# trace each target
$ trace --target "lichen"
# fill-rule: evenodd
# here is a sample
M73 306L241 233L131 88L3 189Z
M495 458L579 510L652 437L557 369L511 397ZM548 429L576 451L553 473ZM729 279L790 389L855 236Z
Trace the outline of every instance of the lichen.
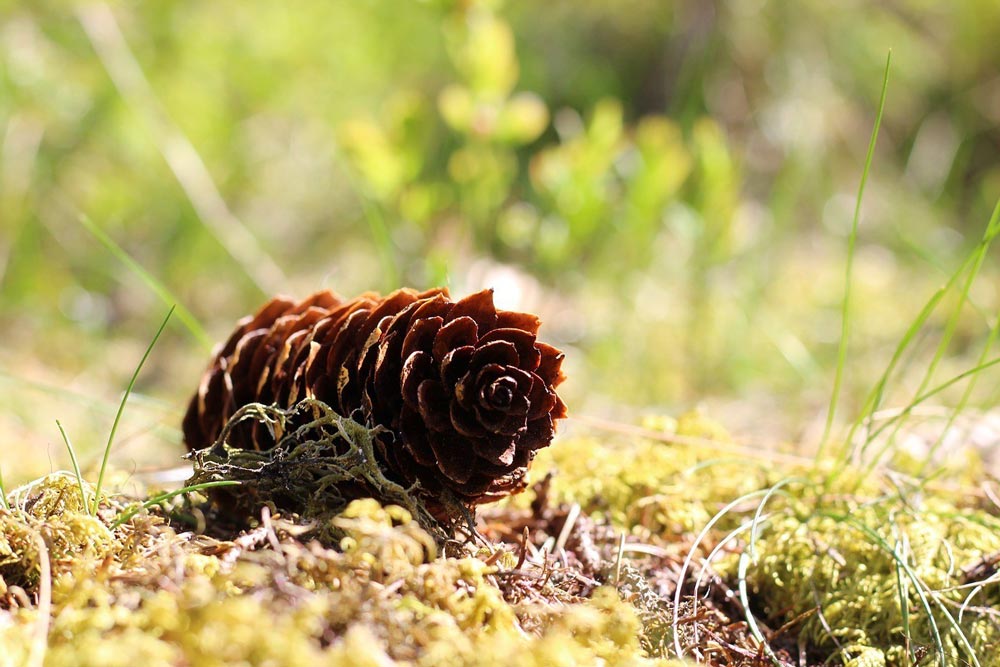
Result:
M230 418L214 446L194 452L194 473L190 485L231 479L240 482L239 490L216 489L214 494L229 517L237 519L255 516L261 504L269 503L275 509L297 513L308 519L316 519L322 524L345 508L353 498L373 496L386 504L401 505L440 541L447 538L454 518L469 513L451 494L443 490L428 504L429 497L418 484L407 488L388 477L375 452L375 441L378 431L337 414L326 403L305 398L289 410L253 403L242 407ZM227 444L228 433L248 420L260 426L284 434L273 448L262 451L232 447Z

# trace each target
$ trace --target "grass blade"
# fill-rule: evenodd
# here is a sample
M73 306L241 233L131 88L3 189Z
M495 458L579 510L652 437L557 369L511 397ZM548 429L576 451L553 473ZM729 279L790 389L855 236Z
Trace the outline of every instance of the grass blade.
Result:
M240 485L240 482L236 480L217 480L188 486L174 491L168 492L151 497L139 505L123 512L113 521L110 528L114 529L124 524L141 511L142 511L179 495L208 488Z
M978 275L992 242L1000 231L1000 203L995 208L982 239L970 256L972 260L972 266L966 278L958 299L946 323L945 328L931 361L924 373L916 394L921 394L929 385L940 362L943 359L958 326L961 313L967 303L972 286ZM899 421L890 436L888 447L893 443L904 421ZM980 362L988 355L988 347L983 353Z
M1000 357L996 357L980 364L957 375L916 397L897 414L890 418L871 434L871 440L875 439L887 429L905 420L916 406L958 383L1000 363ZM895 434L895 429L892 435L879 449L872 460L876 462L883 456L892 444L892 438ZM877 466L873 464L855 482L854 489L858 489L860 485Z
M738 562L738 588L740 601L745 611L744 617L752 634L775 666L779 666L782 664L774 653L759 627L754 616L750 611L750 603L746 580L748 567L752 559L747 551L743 551L740 555Z
M110 6L104 2L82 4L75 14L105 71L125 102L145 124L150 136L202 224L262 292L268 295L282 291L288 281L283 271L250 230L231 211L203 160L190 140L172 120L162 105L128 43Z
M396 289L400 286L401 276L395 253L390 231L381 206L359 183L352 173L348 171L347 176L353 190L357 196L362 208L364 218L368 226L372 241L378 254L383 273L383 285L387 292Z
M678 579L679 583L685 581L692 564L696 551L717 523L735 508L749 500L767 495L767 490L759 490L744 494L729 503L717 512L696 537L688 551L682 564ZM681 601L684 586L678 585L674 593L671 625L674 633L674 650L677 657L681 659L685 653L680 642L681 633L679 632Z
M856 198L851 230L848 242L848 249L845 273L845 288L841 311L842 323L834 385L823 434L816 456L817 460L821 459L830 436L840 396L847 353L848 335L850 328L850 313L853 266L862 200L872 162L885 105L891 60L891 49L887 55L878 109Z
M73 446L67 434L61 424L59 420L56 420L56 424L59 430L70 457L74 473L77 479L81 496L81 503L87 510L90 515L94 515L96 507L96 503L93 507L88 504L84 486L84 481L79 466L77 457Z
M175 305L171 307L135 369L127 388L122 398L110 432L108 441L104 451L96 486L93 504L95 513L99 503L105 474L115 435L117 430L128 398L134 386L141 369L166 326L175 309Z
M922 475L928 464L944 440L945 436L959 415L963 413L973 393L978 378L975 374L970 380L964 391L962 396L952 411L938 438L930 448L917 474ZM974 253L976 258L972 275L963 294L960 303L964 303L968 298L968 293L971 288L971 284L975 277L985 258L988 248L1000 230L1000 200L995 207L983 238L979 245L978 252ZM981 364L987 360L1000 332L1000 313L990 327L988 335L976 363ZM950 327L953 330L957 324L958 313L956 308L955 319L955 325Z
M5 510L9 510L10 508L6 495L6 491L3 479L2 473L2 469L0 469L0 505L2 505Z
M902 632L905 644L904 648L908 660L912 660L912 634L910 626L909 609L909 604L908 581L905 577L901 566L898 561L894 561L894 567L896 575L899 605L902 623ZM901 551L903 547L902 540L897 533L894 548L897 553ZM898 533L897 526L893 524L894 532Z
M964 265L949 278L949 280L934 293L911 324L898 344L886 368L867 398L864 407L855 423L847 440L848 443L852 442L857 429L880 408L889 379L901 360L904 353L909 347L940 302L957 281L958 277L963 273L969 262L968 260Z
M164 284L151 274L136 261L116 242L95 223L85 215L81 215L80 220L82 224L110 253L130 270L165 304L172 305L176 309L177 317L199 343L209 351L212 347L212 340L195 316L182 305L177 305L181 302Z

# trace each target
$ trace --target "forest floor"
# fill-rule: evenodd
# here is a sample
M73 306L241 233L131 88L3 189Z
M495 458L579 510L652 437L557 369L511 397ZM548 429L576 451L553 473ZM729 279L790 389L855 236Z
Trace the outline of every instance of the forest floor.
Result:
M658 419L637 427L578 427L538 455L529 491L501 504L479 508L475 533L466 526L446 540L403 508L361 498L330 516L305 518L266 507L241 530L199 492L173 497L138 511L137 498L105 496L96 513L88 511L95 489L70 473L55 473L8 493L10 508L0 510L0 666L273 665L668 665L694 661L722 665L1000 665L1000 509L973 453L949 456L950 465L920 476L852 468L847 462L818 462L779 452L753 452L704 417L689 414L677 420Z

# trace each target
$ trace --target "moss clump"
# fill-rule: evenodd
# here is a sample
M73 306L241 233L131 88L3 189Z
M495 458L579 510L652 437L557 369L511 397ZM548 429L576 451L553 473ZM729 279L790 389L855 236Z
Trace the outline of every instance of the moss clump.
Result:
M64 473L55 473L10 493L10 510L0 509L0 597L8 595L11 587L32 590L37 584L40 570L39 559L40 539L45 546L50 560L58 566L65 561L79 561L93 566L106 558L121 555L121 547L112 531L97 517L88 514L76 478ZM92 489L86 484L84 490L92 500Z
M837 656L847 665L900 665L945 663L949 665L974 664L973 653L983 667L1000 665L1000 626L995 619L1000 605L1000 584L990 580L966 603L977 584L968 580L976 565L1000 550L1000 521L982 511L961 508L939 499L901 501L897 498L865 505L840 503L818 508L804 516L781 512L764 524L754 546L757 558L747 570L746 579L756 611L774 628L789 622L799 625L799 635L813 650ZM722 565L729 577L737 576L737 562L734 556Z
M724 504L744 494L770 486L784 474L766 461L749 461L744 457L723 454L710 443L726 444L731 439L722 427L698 413L689 413L676 420L647 420L648 425L669 435L700 441L693 445L665 442L633 436L579 437L540 453L535 465L538 471L555 471L552 487L555 501L581 504L584 511L606 517L614 524L630 531L640 540L661 542L665 539L686 545L686 537L702 529ZM727 520L719 528L730 526Z
M727 614L731 623L749 629L738 598L740 554L755 555L746 576L751 611L781 663L798 664L800 648L808 665L833 661L854 667L877 665L973 664L1000 666L1000 583L995 575L1000 545L1000 520L968 498L918 488L903 498L895 484L850 468L841 471L836 488L824 490L825 474L820 470L721 457L710 446L668 444L642 438L581 438L565 443L540 456L539 467L556 471L551 492L561 501L574 502L628 530L633 538L675 558L672 562L633 561L647 580L658 583L659 597L640 606L647 640L660 652L679 631L689 654L697 648L685 642L684 628L670 628L673 606L661 602L683 586L682 602L689 603L700 559L695 557L685 579L676 577L677 557L709 554L732 530L735 538L717 553L703 584L713 580L712 570L722 578L699 592L733 592L701 601L710 614ZM726 440L725 433L690 417L665 425L667 432ZM749 523L766 490L792 477L770 501L752 552L748 551ZM697 545L693 539L725 505L741 497L747 500L734 506ZM968 486L970 481L967 476L937 480Z
M25 583L27 604L4 603L0 609L0 665L26 665L39 620L33 599L39 594L37 556L22 535L33 530L49 530L52 606L45 666L185 665L200 667L231 665L481 665L486 666L575 664L640 665L668 664L648 658L640 646L641 624L634 610L611 589L599 589L592 599L560 608L508 604L495 581L496 568L475 557L439 558L435 541L402 507L382 507L373 500L356 500L331 521L343 537L336 549L294 539L298 527L278 518L234 541L222 541L176 532L155 516L136 517L113 532L107 527L114 516L87 517L66 477L55 476L36 483L24 499L26 509L1 514L0 543L7 545L4 575Z

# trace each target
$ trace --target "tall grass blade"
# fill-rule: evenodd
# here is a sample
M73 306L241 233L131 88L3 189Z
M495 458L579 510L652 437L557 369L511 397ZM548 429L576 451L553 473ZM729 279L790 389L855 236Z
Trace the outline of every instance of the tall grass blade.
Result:
M104 452L95 489L95 494L93 504L95 513L99 503L105 474L114 440L127 400L134 386L141 369L166 326L176 307L171 307L135 369L127 388L124 393L114 420Z
M110 253L130 270L166 305L171 305L176 309L177 317L199 343L209 351L212 347L212 340L194 315L180 303L179 299L160 281L137 262L116 242L95 223L85 215L81 215L80 220L82 224Z
M69 454L74 473L76 477L80 491L81 503L87 510L89 514L93 515L95 508L88 503L84 486L84 481L79 466L78 460L73 446L60 421L56 419L56 424Z
M971 255L973 259L972 267L967 275L958 299L946 323L945 328L931 361L924 373L916 394L922 393L930 383L940 362L944 357L958 326L961 314L969 298L969 293L986 257L989 247L1000 231L1000 203L998 203L984 233L983 237ZM896 425L884 449L888 449L894 442L899 430L903 426L904 420L899 420ZM983 359L989 353L987 348L983 354Z
M853 264L863 196L871 166L885 105L891 60L891 49L887 55L878 109L856 198L851 230L849 237L845 276L845 286L841 312L841 331L834 385L823 434L816 456L817 460L821 459L830 436L840 396L847 354L848 336L850 329L850 312L852 289Z
M9 510L10 508L8 501L5 487L2 474L2 469L0 469L0 504L5 510Z
M963 413L971 397L978 379L978 375L972 375L960 399L952 411L938 438L930 448L918 472L918 476L922 474L944 440L951 427L959 415ZM974 278L986 255L988 248L1000 230L1000 200L995 207L976 256L976 264L972 278ZM976 363L981 364L986 361L1000 333L1000 312L991 326L986 340ZM968 291L971 287L971 280L963 297L963 302L967 297Z

